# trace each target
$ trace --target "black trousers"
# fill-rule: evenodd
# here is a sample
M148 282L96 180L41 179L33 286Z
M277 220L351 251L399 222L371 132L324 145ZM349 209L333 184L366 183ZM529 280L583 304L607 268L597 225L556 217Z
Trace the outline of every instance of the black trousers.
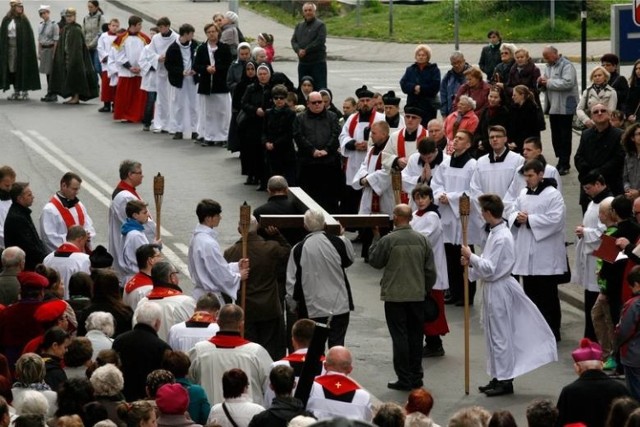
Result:
M583 336L597 343L597 338L595 332L591 315L591 311L597 299L599 292L588 291L585 288L584 293L584 303L585 325L584 334Z
M572 150L572 123L573 115L563 114L549 114L549 120L551 132L552 143L555 155L559 160L558 165L569 168L570 166L570 158Z
M384 306L387 325L392 339L393 359L393 366L399 382L408 385L415 385L420 383L423 377L422 360L422 345L424 314L424 301L416 302L385 302Z
M445 252L447 263L447 267L449 282L449 287L451 298L454 302L463 301L464 299L464 289L463 268L460 261L461 257L461 245L445 243ZM469 304L473 303L476 290L476 282L469 282ZM474 249L473 244L470 247L473 252Z
M526 294L538 308L548 324L556 338L560 339L561 316L560 299L559 301L557 279L553 276L522 276L523 287Z
M349 322L350 316L350 312L342 314L333 316L331 322L329 326L328 343L328 348L330 348L338 345L340 346L344 346L345 338ZM310 319L316 322L326 324L328 320L328 317L321 317L317 318L312 318Z
M279 360L286 355L286 348L284 332L284 322L283 317L276 317L278 318L262 321L245 321L244 330L244 337L248 340L259 344L267 350L273 360Z

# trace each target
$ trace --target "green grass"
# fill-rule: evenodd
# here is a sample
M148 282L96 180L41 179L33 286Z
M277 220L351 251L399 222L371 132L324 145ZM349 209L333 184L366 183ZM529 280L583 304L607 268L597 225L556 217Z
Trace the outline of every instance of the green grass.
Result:
M493 28L499 29L505 41L522 42L567 41L580 41L580 21L577 3L565 3L557 1L555 29L551 29L548 7L516 1L492 0L460 0L460 42L485 42L487 30ZM394 22L394 34L389 36L389 7L385 4L374 3L369 7L360 7L360 25L357 25L357 12L332 3L321 17L327 25L328 34L332 36L364 38L380 40L412 43L425 42L452 42L454 35L454 0L444 0L440 2L417 5L393 5ZM608 39L610 35L610 24L609 19L610 5L620 2L615 0L589 0L588 29L588 38L592 40L599 39ZM301 19L299 15L294 16L277 6L275 2L249 1L245 5L286 25L293 26Z

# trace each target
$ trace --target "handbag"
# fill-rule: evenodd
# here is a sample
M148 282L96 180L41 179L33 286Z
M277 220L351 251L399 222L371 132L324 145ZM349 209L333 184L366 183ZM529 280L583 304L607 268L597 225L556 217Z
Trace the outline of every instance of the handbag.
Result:
M435 299L429 294L426 294L424 302L424 322L433 322L438 318L439 314L439 307Z

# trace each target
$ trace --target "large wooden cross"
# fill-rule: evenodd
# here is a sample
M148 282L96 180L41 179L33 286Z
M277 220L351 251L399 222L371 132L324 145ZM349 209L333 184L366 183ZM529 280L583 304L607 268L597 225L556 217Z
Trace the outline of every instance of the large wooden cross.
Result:
M339 235L341 231L341 227L348 228L371 228L375 227L384 228L391 228L391 223L389 215L383 214L346 214L332 215L324 209L300 187L289 187L289 193L300 212L304 212L308 209L318 210L323 213L326 225L325 230L335 235ZM291 228L304 228L304 215L265 215L260 215L260 223L261 227L274 226L280 229Z

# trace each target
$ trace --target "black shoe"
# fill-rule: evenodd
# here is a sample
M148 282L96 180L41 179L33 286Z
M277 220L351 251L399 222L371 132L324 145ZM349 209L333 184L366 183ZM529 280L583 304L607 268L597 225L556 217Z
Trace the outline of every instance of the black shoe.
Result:
M512 380L507 380L503 381L499 381L495 387L486 391L485 392L486 396L491 397L499 396L503 395L512 394L514 393Z
M445 355L445 351L444 351L443 347L440 347L432 350L425 346L423 349L422 356L424 358L441 357Z
M179 140L183 139L183 135L182 132L176 132L172 138L174 140Z
M98 110L99 112L104 113L110 113L111 111L111 106L109 104L105 103L103 107Z
M392 382L388 382L387 384L387 388L395 390L406 391L410 391L414 388L409 384L398 381L394 381Z
M213 146L213 141L203 139L200 143L203 147Z
M256 184L256 180L252 177L250 176L249 175L244 183L244 185L254 185Z
M416 389L424 387L422 386L424 385L422 380L419 380L412 383L412 389Z
M487 385L483 386L479 386L478 389L480 392L484 393L489 390L493 389L499 382L500 381L496 379L498 378L493 378Z
M559 175L564 176L570 173L570 168L566 167L561 167L557 169L559 170L558 171Z
M192 132L191 137L191 139L197 141L199 138L199 136L197 132Z

